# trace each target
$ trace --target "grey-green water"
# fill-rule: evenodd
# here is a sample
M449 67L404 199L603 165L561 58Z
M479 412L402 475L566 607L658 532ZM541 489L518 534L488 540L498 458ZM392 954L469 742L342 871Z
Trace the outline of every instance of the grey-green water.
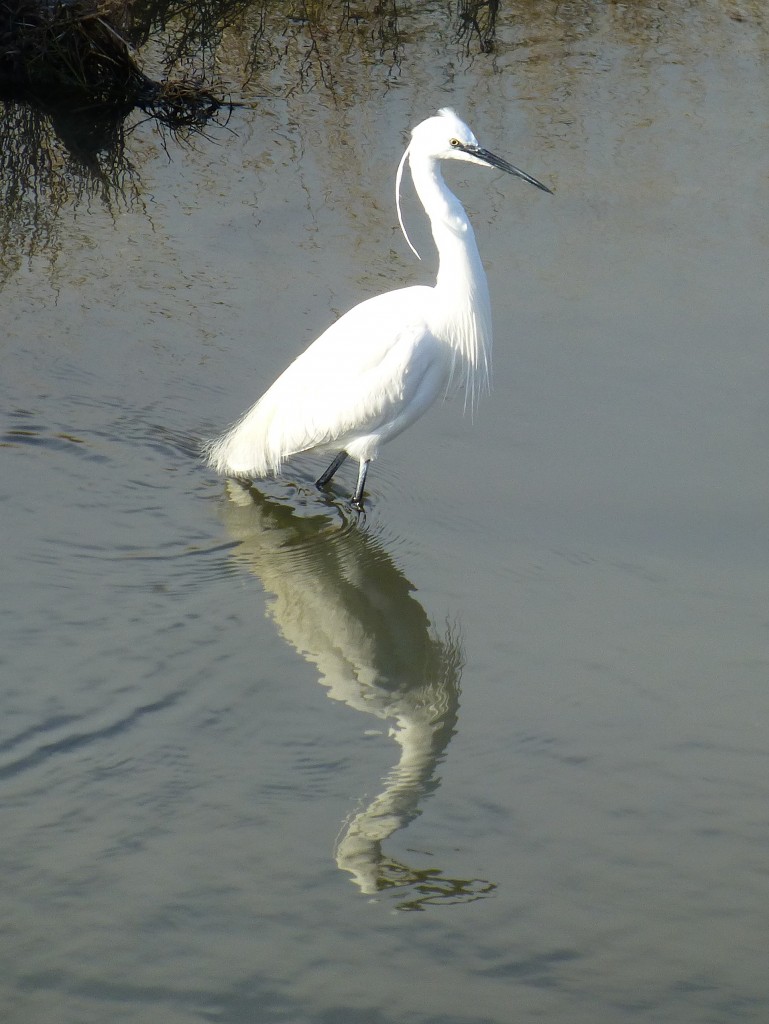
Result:
M2 682L0 692L0 861L4 883L1 1016L14 1024L225 1021L229 1024L456 1024L767 1021L769 894L767 343L769 33L762 4L513 5L500 11L495 54L465 56L445 23L406 18L397 63L336 58L334 91L276 69L270 95L187 147L164 147L148 123L127 139L133 175L108 209L96 193L34 209L31 200L3 213L8 271L2 302ZM196 443L239 415L297 352L353 301L433 273L427 234L412 197L406 211L426 263L416 266L397 230L392 184L406 128L447 103L464 115L483 143L557 189L553 198L503 176L470 170L448 176L472 216L490 282L495 319L495 391L471 424L457 401L437 409L384 451L371 472L368 515L360 526L312 488L313 459L251 493L224 486L196 461ZM238 87L238 36L225 40L229 73Z

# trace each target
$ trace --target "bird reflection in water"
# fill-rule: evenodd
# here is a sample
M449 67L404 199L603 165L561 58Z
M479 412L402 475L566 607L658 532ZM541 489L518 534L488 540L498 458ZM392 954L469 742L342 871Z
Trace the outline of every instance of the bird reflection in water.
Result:
M228 532L238 543L233 556L257 576L272 597L267 609L283 638L316 668L330 698L391 724L390 734L401 750L398 762L384 779L382 791L342 826L334 852L339 869L350 873L361 892L369 896L395 890L399 909L418 910L433 904L470 902L491 894L496 885L485 880L448 878L438 869L414 869L387 856L381 848L386 839L420 814L420 801L439 786L436 769L456 728L463 656L457 629L447 625L444 636L437 635L420 603L413 596L414 587L394 564L379 542L330 499L324 505L314 492L305 507L296 493L290 506L240 482L229 480L222 512Z

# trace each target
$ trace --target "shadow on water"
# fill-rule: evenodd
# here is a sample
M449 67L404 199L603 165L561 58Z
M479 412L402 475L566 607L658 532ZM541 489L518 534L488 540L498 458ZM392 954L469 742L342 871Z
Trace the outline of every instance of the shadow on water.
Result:
M330 697L390 725L389 734L401 750L398 762L383 780L381 792L342 824L334 852L339 869L349 872L362 894L372 895L392 891L399 909L418 910L433 904L467 903L489 895L496 886L484 880L447 878L440 869L416 869L386 855L382 845L396 831L404 828L421 813L421 802L441 784L436 771L457 728L463 652L459 628L448 624L442 636L434 630L410 583L378 541L329 501L329 512L317 513L299 499L295 507L283 504L251 487L230 481L221 513L228 532L238 544L232 556L257 576L270 596L268 613L285 641L315 667Z

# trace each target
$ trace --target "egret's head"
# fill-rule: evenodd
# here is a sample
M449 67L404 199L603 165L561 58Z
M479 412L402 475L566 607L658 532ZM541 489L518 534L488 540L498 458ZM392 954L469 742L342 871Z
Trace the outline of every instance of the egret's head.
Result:
M422 122L414 128L409 148L410 154L436 160L451 159L499 169L522 179L549 193L550 189L539 181L503 159L482 148L468 126L449 108L442 108L437 115Z
M469 128L451 108L443 108L435 115L421 122L412 130L410 147L412 152L436 159L457 159L477 162L470 154L473 149L480 149L477 139Z
M426 165L439 160L459 160L482 166L496 168L518 177L549 193L550 189L536 179L481 147L469 127L449 108L442 108L437 115L424 120L412 130L410 141L402 156L397 170L395 188L398 217L402 232L414 254L420 258L408 235L403 220L400 201L400 185L406 161L410 161L413 174L416 161Z

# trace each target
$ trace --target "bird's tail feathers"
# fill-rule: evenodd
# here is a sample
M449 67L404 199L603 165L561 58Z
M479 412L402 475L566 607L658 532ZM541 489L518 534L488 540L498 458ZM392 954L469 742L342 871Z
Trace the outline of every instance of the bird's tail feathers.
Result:
M218 438L208 441L204 446L204 455L206 463L222 476L261 478L278 474L287 453L269 443L269 420L263 421L258 405L244 417Z

